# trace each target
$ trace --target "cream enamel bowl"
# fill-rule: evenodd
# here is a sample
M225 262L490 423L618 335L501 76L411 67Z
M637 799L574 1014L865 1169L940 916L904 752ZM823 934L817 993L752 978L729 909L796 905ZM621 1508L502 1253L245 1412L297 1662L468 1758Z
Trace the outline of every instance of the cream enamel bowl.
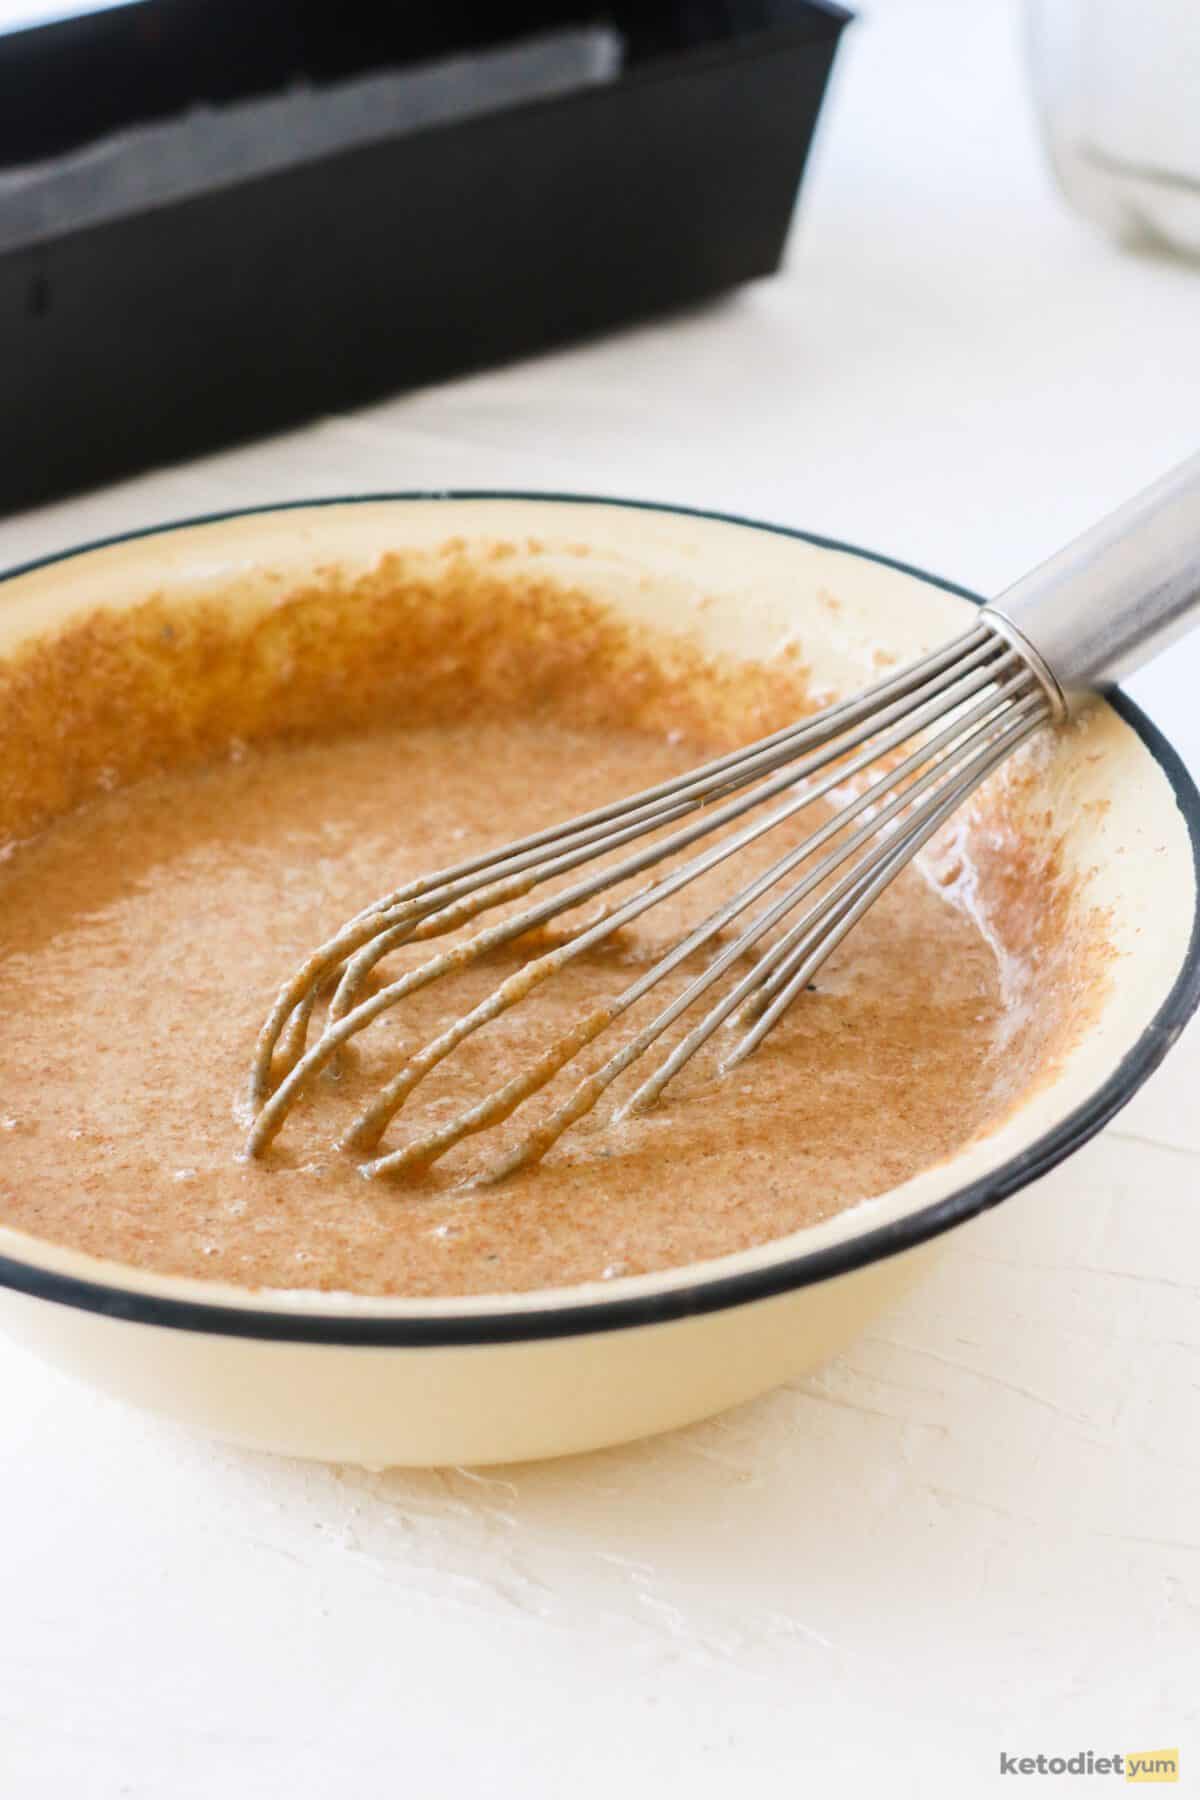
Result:
M433 1301L246 1290L141 1272L0 1228L0 1325L53 1363L112 1393L233 1441L277 1451L378 1465L500 1462L577 1451L662 1430L713 1413L822 1362L917 1277L940 1235L1047 1171L1103 1125L1157 1065L1200 997L1197 897L1200 797L1174 753L1134 707L1117 694L1055 748L1039 775L1047 812L1087 904L1105 908L1116 958L1103 1008L1080 1044L1000 1128L906 1185L795 1236L695 1267L564 1290ZM711 650L764 658L799 640L818 687L844 693L870 680L877 650L908 658L961 630L972 596L879 557L781 529L689 511L565 497L450 495L367 498L235 514L127 537L17 571L0 584L0 658L96 608L126 608L152 595L260 607L320 569L366 574L388 550L432 548L453 535L470 549L503 540L517 548L512 566L569 578L624 613L691 636Z

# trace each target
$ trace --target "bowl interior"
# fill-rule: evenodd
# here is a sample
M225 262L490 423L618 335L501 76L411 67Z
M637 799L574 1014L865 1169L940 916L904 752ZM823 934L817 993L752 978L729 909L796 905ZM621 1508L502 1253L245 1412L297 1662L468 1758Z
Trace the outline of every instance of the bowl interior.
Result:
M0 658L99 609L127 608L152 597L185 604L215 600L252 618L297 587L336 575L350 585L390 553L436 557L453 541L457 554L494 559L498 545L514 581L536 576L597 599L623 616L689 639L708 653L755 659L802 658L811 690L824 699L849 693L878 677L882 666L914 657L961 632L974 618L973 602L929 579L855 551L751 524L660 508L575 500L452 496L306 505L215 520L125 539L18 573L0 586ZM1055 1060L1001 1126L900 1187L802 1232L717 1261L588 1287L460 1300L407 1300L321 1294L255 1294L217 1284L136 1271L0 1228L0 1255L47 1271L147 1294L240 1307L381 1317L531 1312L614 1301L797 1263L936 1209L965 1190L1009 1191L1046 1141L1062 1134L1141 1045L1190 961L1196 911L1195 851L1178 788L1129 718L1099 702L1080 723L1032 752L1026 771L1025 823L1052 843L1077 918L1101 923L1108 950L1102 996L1079 1040Z

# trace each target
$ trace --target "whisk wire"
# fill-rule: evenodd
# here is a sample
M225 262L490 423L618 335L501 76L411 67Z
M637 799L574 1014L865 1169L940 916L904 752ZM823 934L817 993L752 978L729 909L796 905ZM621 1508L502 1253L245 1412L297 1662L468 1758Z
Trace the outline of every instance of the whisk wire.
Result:
M439 1127L361 1165L367 1175L393 1175L431 1163L465 1138L505 1121L626 1012L790 876L805 871L750 919L693 980L482 1178L497 1179L537 1159L741 960L754 955L753 967L722 994L619 1110L618 1117L647 1108L724 1022L739 1010L748 1028L721 1066L730 1069L753 1051L880 894L992 770L1051 715L1051 700L1026 660L984 622L957 640L845 702L633 796L398 888L356 916L312 955L280 992L259 1038L250 1083L251 1128L246 1153L258 1154L271 1142L301 1094L352 1038L406 998L668 861L669 868L524 965L413 1053L344 1134L343 1147L371 1151L418 1085L471 1035L526 999L560 970L817 801L842 792L842 808L677 940L622 992L589 1012L525 1069ZM651 841L498 920L363 997L370 972L394 949L436 938L650 836ZM316 1002L331 992L324 1030L311 1046L306 1042ZM807 910L764 950L760 942L808 900ZM737 827L695 855L676 859L725 826Z

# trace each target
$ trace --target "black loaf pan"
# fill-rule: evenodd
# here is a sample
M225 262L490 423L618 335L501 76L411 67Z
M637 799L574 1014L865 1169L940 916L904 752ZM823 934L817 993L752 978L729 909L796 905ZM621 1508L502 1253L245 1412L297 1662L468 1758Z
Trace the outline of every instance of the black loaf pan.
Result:
M0 510L13 510L124 474L694 301L776 269L846 11L823 0L633 0L593 14L564 4L408 6L363 0L136 0L114 9L0 37Z

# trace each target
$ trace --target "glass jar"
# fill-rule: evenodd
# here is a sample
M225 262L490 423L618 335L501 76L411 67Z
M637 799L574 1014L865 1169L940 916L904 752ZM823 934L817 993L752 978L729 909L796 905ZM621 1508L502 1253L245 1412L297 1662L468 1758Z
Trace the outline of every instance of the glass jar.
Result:
M1200 259L1200 0L1028 0L1034 85L1051 162L1067 199L1079 210L1126 243L1158 246Z

